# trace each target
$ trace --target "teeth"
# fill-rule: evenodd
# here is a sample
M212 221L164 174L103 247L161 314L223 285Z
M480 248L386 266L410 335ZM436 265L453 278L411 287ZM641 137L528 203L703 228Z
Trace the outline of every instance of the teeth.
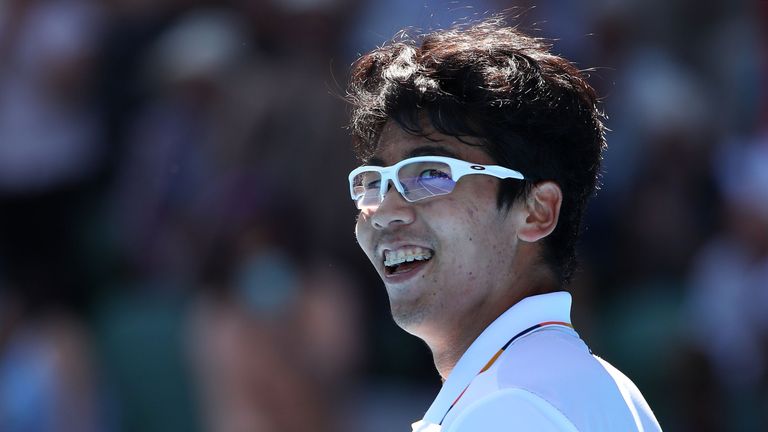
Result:
M432 251L418 247L414 247L410 248L402 248L395 251L390 251L388 250L384 252L384 262L385 266L392 266L400 264L404 262L421 261L430 259L432 256Z

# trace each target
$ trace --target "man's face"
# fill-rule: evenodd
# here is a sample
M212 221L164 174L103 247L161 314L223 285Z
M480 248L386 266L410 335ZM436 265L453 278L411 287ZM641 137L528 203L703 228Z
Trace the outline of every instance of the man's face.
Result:
M482 328L522 296L515 288L520 264L516 259L518 248L517 228L522 205L516 202L510 209L498 209L497 196L500 180L487 175L470 175L462 178L451 193L411 203L406 201L392 186L376 211L362 210L357 221L356 232L358 242L382 278L388 293L394 319L402 328L422 338L431 337L475 323ZM409 157L429 155L447 156L479 164L495 164L480 146L467 145L455 138L432 131L426 138L409 134L390 121L383 130L375 157L371 164L389 166ZM399 253L416 258L397 266L385 266L385 257L390 259Z

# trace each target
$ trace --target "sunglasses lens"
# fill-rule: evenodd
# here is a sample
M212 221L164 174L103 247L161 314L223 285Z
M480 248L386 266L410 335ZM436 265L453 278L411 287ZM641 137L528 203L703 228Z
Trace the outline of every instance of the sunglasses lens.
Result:
M376 208L380 203L380 197L381 177L379 173L375 171L367 171L359 174L353 178L353 190L356 203L358 209Z
M448 194L453 190L456 184L452 177L450 166L442 162L416 162L402 166L398 173L398 180L402 184L405 191L404 197L411 202L431 197Z

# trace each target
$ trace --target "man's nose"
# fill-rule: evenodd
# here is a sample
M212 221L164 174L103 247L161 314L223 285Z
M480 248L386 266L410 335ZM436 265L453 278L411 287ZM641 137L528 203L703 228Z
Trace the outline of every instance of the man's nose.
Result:
M373 227L380 230L398 225L407 225L412 223L415 218L415 214L414 209L411 203L405 200L393 184L390 184L384 197L371 219Z

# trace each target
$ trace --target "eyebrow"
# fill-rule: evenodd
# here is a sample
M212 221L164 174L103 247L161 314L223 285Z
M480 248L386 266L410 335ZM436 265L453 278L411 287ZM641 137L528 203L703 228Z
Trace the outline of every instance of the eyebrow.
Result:
M411 150L404 159L420 156L442 156L454 158L459 158L457 154L443 147L431 145L424 145ZM367 164L377 166L385 166L383 159L376 157L372 157Z
M424 145L416 148L410 151L407 155L408 158L412 157L421 156L443 156L455 158L459 157L453 152L443 147L439 146L429 145Z

